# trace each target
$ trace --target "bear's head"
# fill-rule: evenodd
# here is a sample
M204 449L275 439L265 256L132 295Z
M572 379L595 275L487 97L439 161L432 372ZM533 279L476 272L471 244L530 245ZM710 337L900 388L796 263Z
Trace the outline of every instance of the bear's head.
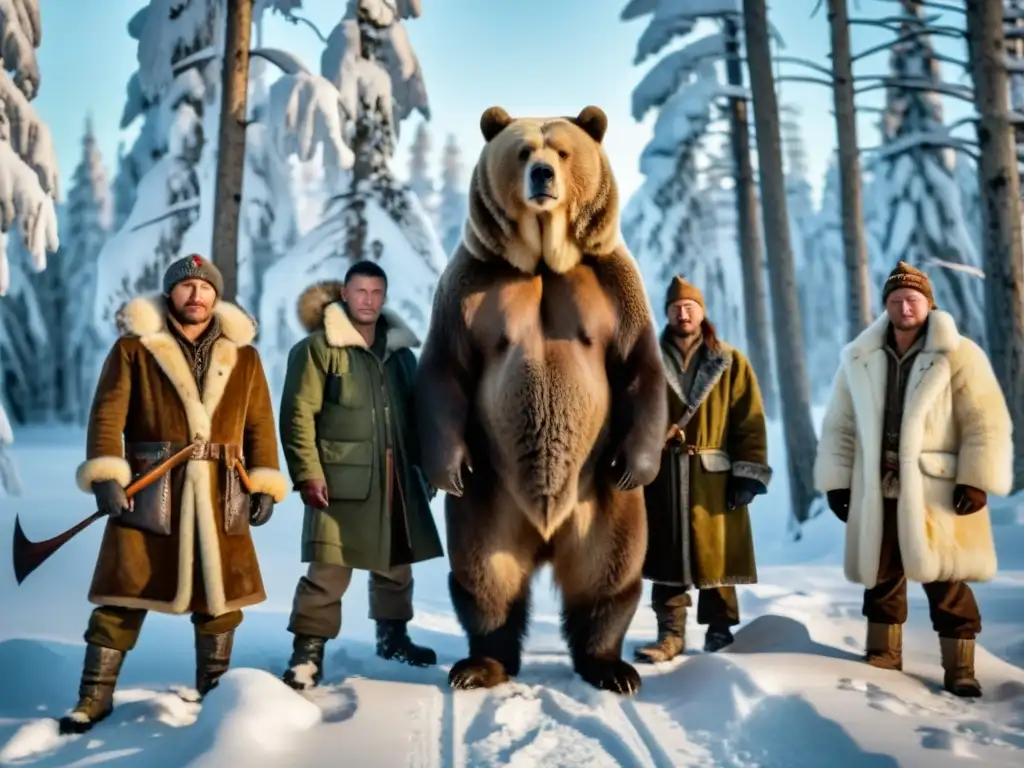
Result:
M599 256L613 252L619 240L619 214L618 189L602 144L607 127L607 117L599 107L588 106L575 117L513 118L502 107L491 107L483 113L480 124L485 144L471 178L469 213L463 241L470 253L479 259L502 258L522 271L533 275L542 260L553 272L564 273L576 266L584 255Z

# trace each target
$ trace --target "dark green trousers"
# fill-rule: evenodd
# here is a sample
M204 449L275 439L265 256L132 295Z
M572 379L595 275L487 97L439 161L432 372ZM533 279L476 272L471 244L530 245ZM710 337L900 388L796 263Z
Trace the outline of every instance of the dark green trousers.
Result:
M125 652L132 650L135 646L148 611L144 609L136 609L112 606L100 606L93 610L84 636L85 642ZM239 609L214 617L204 614L191 613L191 621L200 634L215 635L236 629L242 623L243 615Z

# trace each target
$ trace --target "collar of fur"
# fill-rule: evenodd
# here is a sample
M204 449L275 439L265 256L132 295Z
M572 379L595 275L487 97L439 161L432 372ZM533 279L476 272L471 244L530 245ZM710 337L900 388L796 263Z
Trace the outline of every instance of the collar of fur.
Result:
M956 350L960 343L961 338L954 319L949 313L941 310L932 310L929 315L927 329L924 343L923 352L944 354ZM885 344L890 322L887 314L883 312L874 322L845 347L843 354L845 359L853 360L883 349Z
M365 339L353 325L338 297L343 283L339 281L323 281L310 286L301 295L298 304L299 321L308 334L323 328L328 345L335 347L367 347ZM420 346L420 341L408 325L390 308L385 307L381 314L387 328L386 349L390 351Z
M621 240L618 192L606 157L602 154L603 175L606 181L597 197L585 205L574 207L558 216L545 214L543 227L535 214L520 221L508 216L496 202L484 166L480 163L474 168L470 185L469 209L463 232L462 244L472 256L482 261L501 260L528 274L534 274L542 262L555 273L566 273L579 264L585 256L598 257L609 255L625 247Z
M167 298L162 294L157 293L137 297L128 302L117 315L117 324L121 335L143 337L169 331ZM249 346L255 338L257 329L256 321L241 308L232 303L221 300L214 305L213 310L220 322L222 337L240 347Z

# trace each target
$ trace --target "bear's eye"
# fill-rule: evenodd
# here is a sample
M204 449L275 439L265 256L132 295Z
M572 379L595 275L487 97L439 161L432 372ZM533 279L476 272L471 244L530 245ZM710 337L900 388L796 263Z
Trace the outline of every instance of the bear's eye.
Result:
M564 160L568 159L569 155L569 153L563 150L559 150L558 155L560 159Z
M524 162L529 159L533 151L528 147L523 147L519 153L519 159Z

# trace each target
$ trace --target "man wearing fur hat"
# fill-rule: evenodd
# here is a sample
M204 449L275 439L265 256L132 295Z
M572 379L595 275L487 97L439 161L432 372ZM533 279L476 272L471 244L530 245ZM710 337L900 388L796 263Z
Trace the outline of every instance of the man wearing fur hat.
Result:
M377 655L417 666L436 664L435 651L412 643L406 627L413 614L413 581L411 564L444 555L429 505L431 493L422 478L415 421L413 387L417 362L410 348L420 345L418 339L396 313L384 307L388 277L375 262L363 261L351 265L343 282L314 285L300 298L299 315L310 335L290 351L280 414L282 442L291 478L305 505L301 561L309 563L307 574L298 582L288 629L294 635L293 652L283 680L300 691L322 681L325 643L341 633L342 598L356 569L369 571L370 618L376 621Z
M82 733L111 713L115 686L126 653L135 647L147 610L173 614L190 613L195 632L196 688L201 697L214 687L229 666L235 630L242 620L242 608L262 602L266 598L249 526L263 525L287 492L287 480L278 470L278 450L271 401L259 354L251 345L257 331L254 322L239 307L219 299L223 279L214 265L196 254L173 263L164 275L162 295L132 299L117 316L122 334L107 357L98 382L89 421L85 462L77 469L77 486L95 495L99 510L109 515L88 598L99 606L93 611L84 637L87 644L77 706L59 722L61 733ZM133 479L194 441L200 438L192 458L128 500L124 489ZM237 465L246 468L251 487L243 488Z
M767 439L763 404L756 376L745 355L717 338L713 325L706 319L703 296L697 288L676 275L671 281L665 301L668 324L660 340L667 378L670 422L659 475L645 490L649 529L648 548L643 574L652 581L652 603L659 633L655 642L635 649L636 660L650 662L668 661L684 651L687 607L691 605L690 588L699 589L697 623L708 626L704 648L713 653L733 642L731 627L740 622L735 585L756 583L756 569L748 506L755 496L766 492L773 472L767 464Z
M1004 398L985 353L970 339L960 336L952 316L935 308L930 282L924 273L899 261L883 287L884 314L844 348L822 429L815 469L815 486L826 494L832 511L846 524L845 572L848 579L864 585L863 614L867 619L866 662L882 669L902 670L902 626L907 618L907 579L921 583L928 600L933 628L939 636L945 688L959 697L981 696L974 668L975 636L982 630L979 610L971 589L964 582L990 580L997 568L987 504L987 494L1005 495L1011 488L1013 463L1010 418Z

